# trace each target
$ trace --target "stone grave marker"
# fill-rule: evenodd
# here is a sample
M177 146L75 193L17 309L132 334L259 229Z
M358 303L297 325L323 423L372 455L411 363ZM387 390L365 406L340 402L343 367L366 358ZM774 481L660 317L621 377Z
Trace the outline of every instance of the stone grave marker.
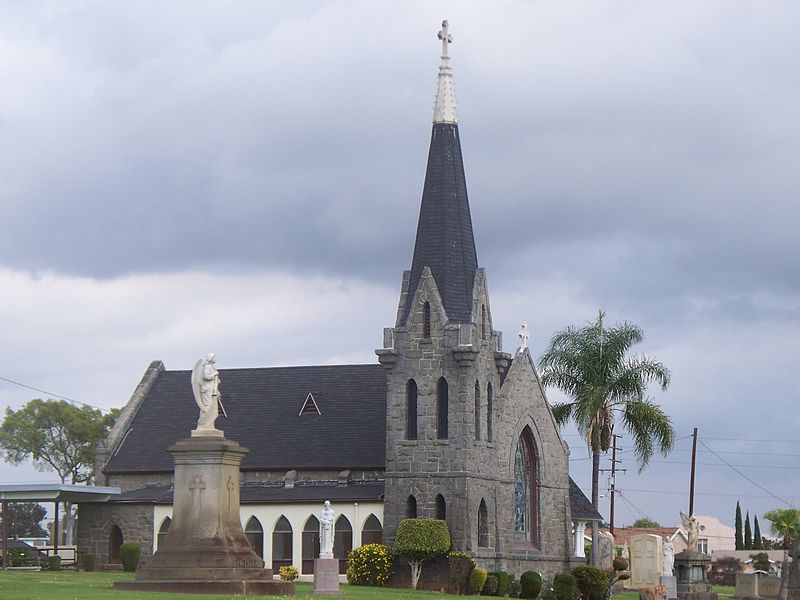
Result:
M630 583L633 587L650 586L659 586L663 568L663 557L662 540L660 536L652 534L640 534L632 537L630 549L631 557L630 564L631 576Z

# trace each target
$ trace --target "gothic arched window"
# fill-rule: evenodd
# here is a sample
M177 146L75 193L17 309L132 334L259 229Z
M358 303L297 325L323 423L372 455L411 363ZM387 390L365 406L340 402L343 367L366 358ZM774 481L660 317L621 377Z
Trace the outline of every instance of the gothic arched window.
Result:
M305 574L310 574L314 573L314 559L319 557L320 548L319 541L319 521L316 516L311 515L307 520L304 526L302 534L302 545L301 552L302 556L301 571Z
M352 549L353 532L351 523L344 515L340 515L336 521L334 532L334 558L339 559L339 574L345 574L347 569L347 559L348 555Z
M293 530L291 525L287 518L282 515L275 524L272 534L272 568L274 572L278 572L281 566L288 566L292 565L293 544Z
M417 502L414 496L412 495L407 498L407 509L406 514L408 518L416 519L418 515L417 508Z
M411 378L406 385L406 415L407 419L406 426L406 439L411 440L416 440L418 435L417 428L417 405L418 391L416 382Z
M485 305L481 305L481 336L484 341L487 337L487 331L486 310Z
M436 518L440 520L446 520L446 503L444 498L440 493L436 497Z
M479 441L481 438L481 423L480 388L479 383L480 382L476 381L475 386L475 396L474 401L475 405L474 409L475 439Z
M537 500L538 492L536 484L536 456L530 429L526 427L518 440L514 456L514 526L515 538L536 545L537 541Z
M383 531L381 523L375 515L371 514L365 522L363 526L361 539L362 545L371 544L382 544L382 535Z
M428 340L431 336L431 309L430 304L427 300L423 306L423 337Z
M440 378L437 384L437 439L448 439L448 405L449 401L448 394L448 386L447 382L444 378Z
M161 549L164 540L171 524L171 517L165 517L160 526L157 536L157 549Z
M493 439L493 389L490 381L487 386L487 441L492 443Z
M246 524L245 529L245 534L250 546L259 557L263 559L263 528L259 520L253 515Z
M484 499L481 500L478 512L478 547L488 547L489 545L488 510Z

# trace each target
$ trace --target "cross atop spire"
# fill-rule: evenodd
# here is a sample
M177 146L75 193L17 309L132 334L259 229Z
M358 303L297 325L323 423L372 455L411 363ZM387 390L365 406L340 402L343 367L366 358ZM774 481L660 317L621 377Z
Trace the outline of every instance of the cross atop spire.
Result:
M445 123L454 124L458 123L452 70L449 64L449 46L452 42L452 36L449 32L449 25L447 20L442 20L442 29L438 32L437 37L442 41L442 50L441 61L437 83L437 89L433 119L433 123Z

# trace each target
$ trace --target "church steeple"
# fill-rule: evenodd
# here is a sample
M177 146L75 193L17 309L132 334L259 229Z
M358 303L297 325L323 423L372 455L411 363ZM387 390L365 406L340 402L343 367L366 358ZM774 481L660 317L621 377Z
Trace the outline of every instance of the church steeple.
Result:
M447 21L443 21L438 37L442 40L442 60L439 70L431 139L407 297L402 315L402 321L408 316L424 267L429 267L436 283L448 320L452 323L470 323L472 315L474 278L478 266L460 144L452 70L449 64L448 46L452 41Z

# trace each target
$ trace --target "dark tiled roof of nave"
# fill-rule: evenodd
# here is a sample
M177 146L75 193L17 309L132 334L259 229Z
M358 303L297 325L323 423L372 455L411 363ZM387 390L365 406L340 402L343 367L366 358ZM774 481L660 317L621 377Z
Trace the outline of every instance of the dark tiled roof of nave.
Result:
M319 504L326 500L337 502L370 501L382 501L384 493L384 481L370 481L361 483L350 483L346 485L329 484L321 485L307 485L297 484L292 488L276 485L244 484L240 488L240 501L245 504L250 503L314 502ZM150 486L126 492L112 499L113 502L148 503L171 504L173 500L173 486Z
M475 273L478 266L465 178L458 126L454 124L434 124L432 133L407 297L402 318L408 316L424 267L428 266L431 270L450 322L461 323L470 323L472 308L472 298Z
M590 501L570 476L569 480L570 484L570 495L571 515L573 520L578 519L595 520L602 521L602 516L593 506Z
M220 369L220 387L223 402L229 417L220 417L215 425L224 431L227 438L236 441L249 450L242 463L242 469L276 470L283 469L383 469L385 461L385 438L386 384L384 367L377 364L237 369ZM188 437L196 425L198 411L191 388L190 371L161 371L133 419L130 432L107 466L108 473L172 471L173 460L166 450L169 445ZM322 415L298 415L310 391L313 395Z

